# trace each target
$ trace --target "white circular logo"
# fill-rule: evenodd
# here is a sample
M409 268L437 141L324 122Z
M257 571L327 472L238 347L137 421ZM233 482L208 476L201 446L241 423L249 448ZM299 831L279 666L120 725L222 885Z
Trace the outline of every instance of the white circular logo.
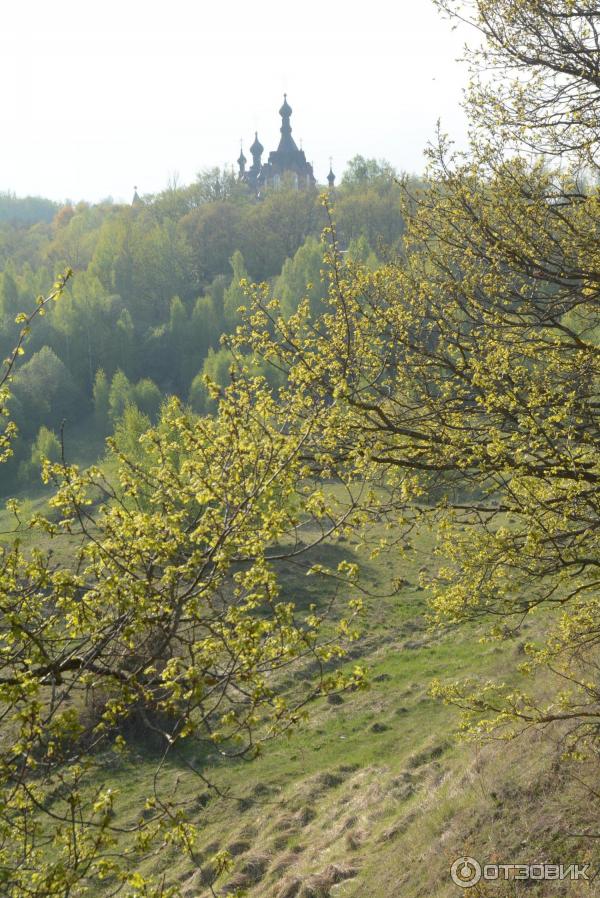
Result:
M454 883L462 888L470 888L477 884L480 880L482 875L482 870L478 861L470 857L461 857L454 862L451 868L451 877Z

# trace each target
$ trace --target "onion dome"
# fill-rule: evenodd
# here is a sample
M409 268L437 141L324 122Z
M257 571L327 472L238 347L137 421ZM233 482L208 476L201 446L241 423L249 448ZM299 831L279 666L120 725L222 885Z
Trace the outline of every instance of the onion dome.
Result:
M237 161L239 167L240 175L244 175L246 164L246 158L243 152L242 146L240 150L240 155Z
M282 122L280 130L282 137L277 151L291 157L291 156L299 152L295 142L292 137L292 130L290 122L290 118L293 110L287 102L287 94L284 94L284 103L279 111L282 118Z
M255 139L253 143L250 148L250 151L254 157L258 156L259 157L261 156L264 150L263 145L259 141L257 132L255 132Z
M282 106L279 111L279 114L284 118L289 118L292 113L292 109L287 101L287 94L284 94L284 102Z

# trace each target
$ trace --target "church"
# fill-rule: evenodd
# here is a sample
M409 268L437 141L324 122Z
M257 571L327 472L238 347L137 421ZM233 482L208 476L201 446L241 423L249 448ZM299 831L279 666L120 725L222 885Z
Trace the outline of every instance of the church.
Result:
M264 146L260 143L257 132L250 150L252 157L252 165L246 169L247 160L242 149L238 161L240 182L247 184L259 197L264 188L278 187L284 179L299 189L308 189L317 185L312 166L307 160L304 151L298 148L293 137L290 121L292 113L292 109L287 100L288 95L284 94L284 102L279 111L282 120L281 129L281 138L277 150L270 151L267 162L262 162ZM335 175L330 167L328 178L329 188L334 187Z

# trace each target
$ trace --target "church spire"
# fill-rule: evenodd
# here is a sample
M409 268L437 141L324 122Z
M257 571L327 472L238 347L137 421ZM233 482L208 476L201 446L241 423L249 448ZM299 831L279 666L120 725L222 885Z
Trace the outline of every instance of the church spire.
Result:
M282 106L279 111L279 113L285 120L285 118L289 119L291 116L293 110L292 109L287 101L287 93L284 93L284 102Z
M280 116L282 117L281 134L282 135L278 150L280 152L288 153L299 152L292 135L292 131L290 121L292 109L287 101L287 94L284 94L284 102L279 111Z
M333 189L335 184L335 180L336 176L335 175L332 168L332 157L330 157L330 169L327 178L329 189Z
M299 149L294 140L290 121L292 110L285 93L283 103L279 111L281 118L281 137L278 149L270 152L266 162L262 161L264 149L256 131L254 140L250 147L253 162L247 169L245 156L242 149L238 160L239 170L239 181L247 185L259 198L262 194L263 188L292 187L299 189L312 188L316 186L313 167L307 160L303 149Z
M239 175L241 179L245 173L246 161L246 157L244 156L242 143L240 140L240 155L237 161L239 168Z
M261 164L261 159L264 148L260 142L258 138L258 134L259 133L255 132L255 139L253 143L250 148L251 153L253 158L253 167L258 169Z

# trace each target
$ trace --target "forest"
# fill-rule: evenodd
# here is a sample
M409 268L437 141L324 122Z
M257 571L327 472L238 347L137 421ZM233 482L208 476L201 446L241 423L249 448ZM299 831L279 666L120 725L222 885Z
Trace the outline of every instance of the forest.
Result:
M171 188L131 206L78 204L59 206L43 199L0 196L0 354L9 355L19 331L14 319L37 296L48 291L57 273L71 268L74 275L56 309L36 325L27 346L27 356L14 379L10 409L19 431L11 460L1 469L0 485L5 496L28 486L39 476L41 455L58 459L61 430L70 449L92 460L129 408L128 425L139 436L145 426L156 420L165 397L175 394L200 414L212 408L202 378L206 374L221 384L227 383L231 357L220 341L221 335L235 331L245 293L239 282L270 282L281 296L287 316L295 311L310 284L311 305L316 312L327 291L320 235L328 219L317 190L298 191L289 184L260 201L231 174L216 169L201 173L192 186ZM376 266L378 256L397 253L404 226L399 201L400 179L387 162L356 157L349 164L335 198L339 237L349 258Z

